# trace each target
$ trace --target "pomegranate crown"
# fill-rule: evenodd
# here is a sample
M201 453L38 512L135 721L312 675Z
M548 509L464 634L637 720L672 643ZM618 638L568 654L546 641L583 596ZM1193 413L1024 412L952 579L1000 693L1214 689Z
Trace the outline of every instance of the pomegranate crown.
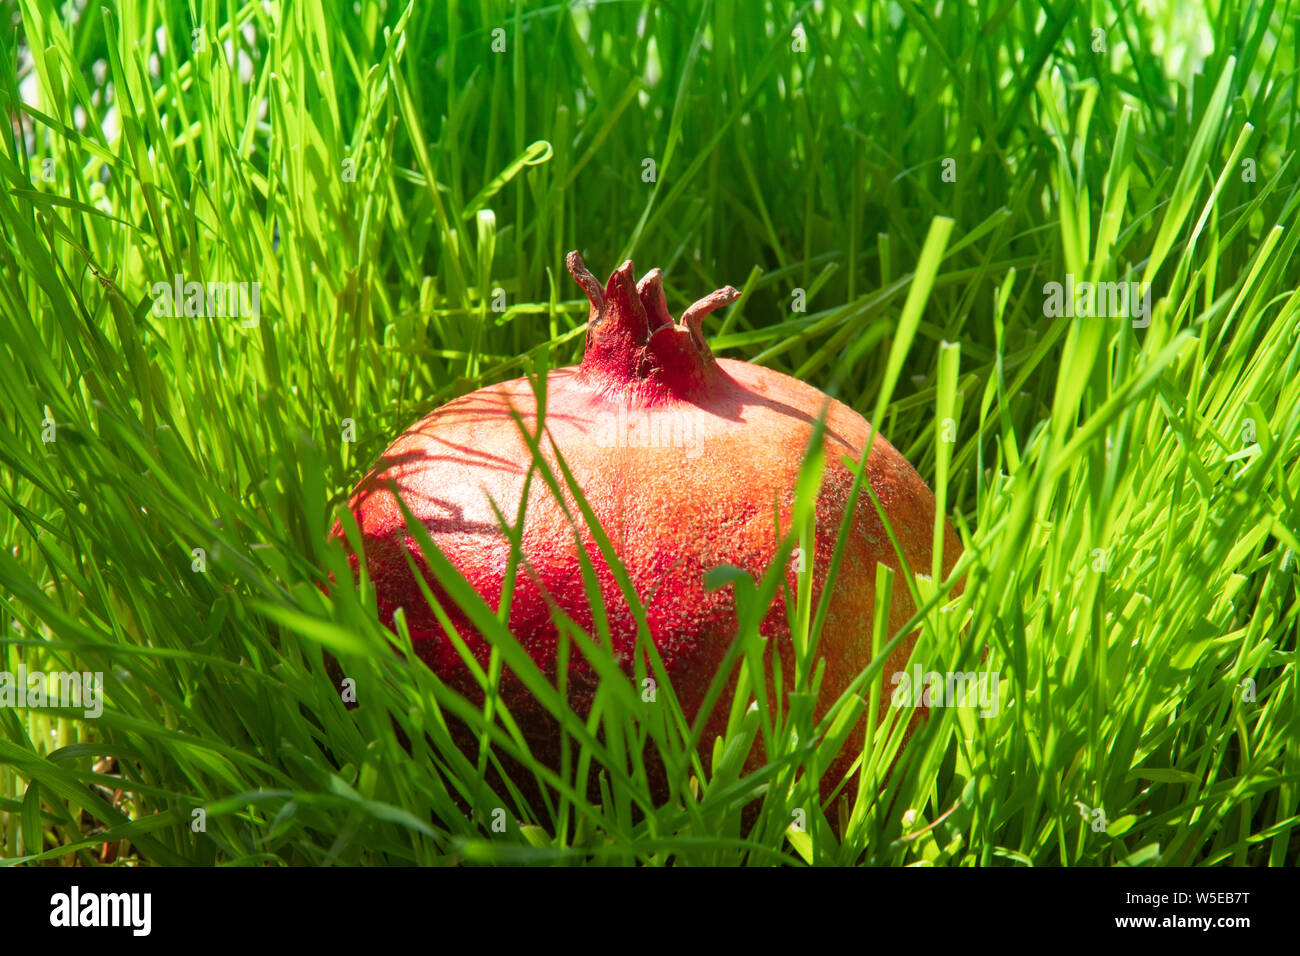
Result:
M649 396L663 391L683 398L707 384L708 375L718 367L702 334L703 317L740 297L739 291L727 285L692 303L676 322L669 313L664 295L662 270L656 267L635 283L633 261L627 260L613 272L604 288L586 266L576 249L566 256L566 267L591 301L585 352L579 374L605 388L618 389L633 387Z

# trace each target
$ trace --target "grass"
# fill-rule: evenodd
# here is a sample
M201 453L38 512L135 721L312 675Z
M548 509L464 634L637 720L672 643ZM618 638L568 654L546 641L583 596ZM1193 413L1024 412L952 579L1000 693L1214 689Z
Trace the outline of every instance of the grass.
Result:
M642 863L647 864L1294 865L1300 845L1300 696L1297 679L1300 398L1296 25L1294 3L757 3L286 3L4 0L0 92L13 128L0 150L0 672L102 671L103 716L50 707L0 707L0 856L6 864ZM627 256L665 269L671 308L729 281L744 297L705 328L715 352L795 373L864 413L927 479L966 547L961 595L929 573L881 584L916 588L925 671L998 671L1004 696L996 717L939 708L900 755L897 713L867 734L858 800L832 829L814 790L827 740L845 736L860 699L846 694L819 727L811 719L819 618L806 587L791 597L801 661L781 709L745 706L768 679L756 625L781 583L717 573L712 584L735 587L740 623L733 660L741 681L726 740L706 741L671 703L648 710L594 635L561 621L570 646L607 674L590 721L572 716L485 603L430 551L441 581L493 645L486 708L473 708L386 641L368 584L322 596L315 583L347 567L324 538L348 491L397 432L453 395L576 360L588 305L560 266L575 246L603 274ZM508 666L563 720L572 745L561 773L533 764L493 692ZM1045 283L1079 280L1150 282L1150 321L1047 315ZM154 284L185 280L260 283L260 322L156 314ZM515 757L555 790L545 815L483 781L502 754ZM648 741L678 774L669 804L650 803L642 751ZM787 551L806 540L819 456L808 456ZM356 681L361 707L345 710L321 663L329 650ZM449 743L447 714L480 726L484 748L464 755ZM604 771L599 804L574 784L589 766ZM745 752L761 734L769 765L742 775ZM569 476L538 464L534 480L574 491ZM880 663L856 687L880 694ZM745 834L740 811L757 798L758 818Z

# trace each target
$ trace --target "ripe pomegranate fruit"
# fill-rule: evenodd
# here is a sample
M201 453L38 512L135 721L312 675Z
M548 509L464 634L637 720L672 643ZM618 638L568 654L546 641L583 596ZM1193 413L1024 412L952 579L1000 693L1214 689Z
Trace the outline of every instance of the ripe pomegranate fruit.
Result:
M700 331L703 317L739 296L728 286L690 305L676 323L668 312L659 268L635 283L631 260L616 269L603 289L575 251L566 264L591 301L583 362L548 373L543 450L554 468L557 448L609 536L646 610L650 631L687 717L693 719L736 630L733 589L705 590L705 572L722 564L734 565L761 579L778 548L777 521L788 532L796 480L815 420L826 410L824 481L816 509L814 601L820 594L853 480L840 456L861 456L870 426L857 412L793 377L742 361L714 358ZM510 548L491 503L514 522L532 458L509 409L536 431L536 398L527 379L518 379L476 390L433 411L396 440L355 490L348 502L364 538L364 556L385 624L403 606L417 653L448 684L477 702L483 695L422 595L406 561L409 553L470 649L485 667L490 648L438 586L407 529L391 488L395 488L442 552L492 607L499 606ZM632 674L636 626L621 591L586 528L578 534L542 480L531 485L508 627L546 674L555 680L557 640L552 604L595 635L577 555L582 546L596 569L616 651ZM899 570L897 556L867 495L860 496L819 645L826 662L817 719L868 663L877 561ZM929 572L935 503L932 494L903 456L882 437L874 437L866 471L914 570ZM505 674L501 694L537 756L558 766L561 744L552 720L513 675ZM793 674L793 650L784 602L779 597L763 622L763 633L781 657L784 673ZM568 678L571 707L585 716L598 682L581 653L573 649ZM893 591L890 628L901 627L915 609L901 575ZM856 754L850 744L832 761L823 781L825 791L837 784ZM884 706L890 701L889 675L905 665L914 638L902 644L884 670ZM704 741L724 732L731 689L713 709ZM961 552L956 536L946 528L945 574ZM786 573L793 594L797 576L793 562ZM762 760L760 738L750 764Z

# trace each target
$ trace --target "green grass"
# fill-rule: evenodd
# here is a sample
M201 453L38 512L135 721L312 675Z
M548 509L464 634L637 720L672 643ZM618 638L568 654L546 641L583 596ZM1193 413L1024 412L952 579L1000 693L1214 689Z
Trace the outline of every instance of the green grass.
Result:
M13 128L0 151L0 671L102 671L106 705L98 720L60 709L0 707L0 855L5 863L100 863L112 843L119 862L257 864L508 862L694 864L850 863L962 865L1295 864L1300 839L1300 694L1297 687L1297 564L1300 548L1300 194L1295 4L1030 2L916 4L652 3L232 3L88 2L77 16L50 0L4 0L0 93ZM573 247L602 275L628 256L665 270L671 308L727 282L744 296L705 328L715 351L796 374L863 412L927 479L966 546L964 592L921 574L881 584L917 589L922 636L912 660L930 671L997 670L1004 684L997 716L939 708L899 756L899 712L868 733L857 799L836 836L817 802L814 779L862 701L848 694L819 727L811 719L820 617L803 587L791 600L800 663L781 709L767 708L759 619L781 583L716 575L738 593L740 688L726 741L701 740L665 688L651 709L603 651L607 624L591 635L561 621L569 646L607 673L591 720L570 715L491 610L431 552L428 558L494 647L486 687L514 668L564 723L572 743L562 773L534 767L556 796L544 815L482 781L503 753L531 762L500 702L476 710L387 643L368 583L324 597L316 583L347 568L324 538L347 492L398 431L454 394L577 359L588 306L561 266ZM1150 323L1044 315L1044 283L1075 279L1151 282ZM186 280L260 282L261 322L153 315L152 285ZM649 802L642 751L648 742L678 774L668 805ZM819 456L810 454L785 552L806 540ZM324 650L338 656L363 706L347 711L321 665ZM449 713L482 728L483 750L462 755L445 732ZM770 764L742 776L745 752L761 735ZM604 773L598 805L577 785L590 766ZM570 477L539 466L534 478L560 491ZM880 663L855 688L880 694ZM762 801L748 835L740 811Z

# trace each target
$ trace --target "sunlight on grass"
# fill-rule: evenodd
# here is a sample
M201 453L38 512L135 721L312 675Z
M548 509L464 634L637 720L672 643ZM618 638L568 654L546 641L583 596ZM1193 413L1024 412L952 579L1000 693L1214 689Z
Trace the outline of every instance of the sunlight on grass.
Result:
M11 129L0 152L0 674L102 674L103 715L0 699L0 862L112 863L1154 865L1295 864L1300 844L1300 694L1297 687L1300 379L1294 16L1245 4L982 4L740 3L265 3L180 5L128 0L108 6L8 0L0 85ZM628 256L663 268L675 289L735 284L741 299L703 327L715 352L793 373L863 413L927 480L966 548L958 571L941 581L940 564L878 579L880 592L909 588L919 610L899 633L877 614L874 662L819 723L811 717L823 610L806 579L788 601L802 657L777 708L758 623L785 583L779 568L758 581L720 568L709 583L735 589L739 628L729 661L740 687L722 740L680 712L629 579L620 577L647 654L620 672L602 612L590 632L562 620L565 648L605 675L591 718L581 720L416 521L410 529L442 587L491 645L479 707L456 695L377 619L373 584L353 579L342 550L325 542L348 491L394 436L428 410L482 385L575 362L589 309L562 269L571 247L608 270ZM891 689L886 652L915 628L920 673L997 675L997 707L936 707L904 748L908 706L868 722L854 800L821 804L816 784L826 756ZM564 766L541 766L496 695L504 669L519 675L566 731ZM549 466L534 434L534 481L565 501L614 569L618 555L564 464ZM670 768L671 799L650 799L648 747ZM817 490L819 455L810 455L794 512L807 517ZM326 654L358 687L357 708L343 706ZM664 705L646 711L637 687L655 677ZM857 507L880 505L857 463ZM457 747L452 722L473 728L478 749ZM783 540L781 556L808 542L809 522ZM756 740L768 765L742 772Z

